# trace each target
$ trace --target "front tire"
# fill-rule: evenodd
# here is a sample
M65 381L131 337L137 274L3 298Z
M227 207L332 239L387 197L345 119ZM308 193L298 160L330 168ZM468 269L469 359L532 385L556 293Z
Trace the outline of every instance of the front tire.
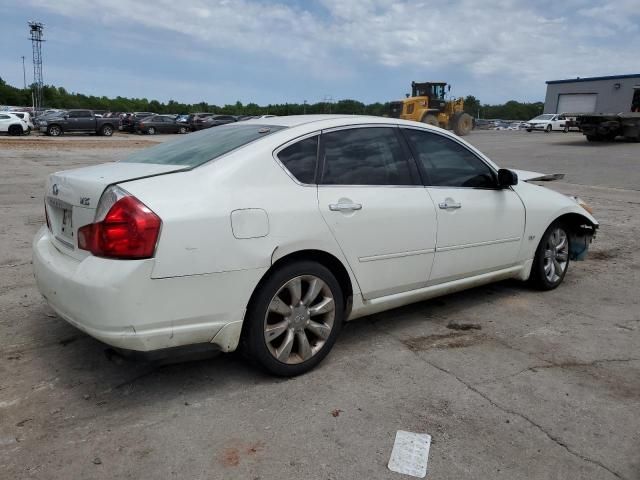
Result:
M186 134L187 132L187 131L186 127L182 126L179 129L178 133L181 134Z
M547 133L551 133L552 129L552 125L549 124L545 129L546 134Z
M154 127L150 127L147 129L147 133L150 135L155 135L156 131Z
M278 376L295 376L307 372L319 364L330 351L338 336L344 319L344 303L343 294L339 284L332 272L321 264L309 261L299 261L285 266L275 271L259 285L250 303L245 320L246 324L245 346L250 357L257 361L266 371Z
M452 128L456 135L460 136L464 136L469 134L473 128L473 118L469 114L462 112L454 114L452 121Z
M422 118L421 122L430 125L437 127L439 127L439 123L437 117L431 114L427 114Z
M62 135L62 129L57 125L50 125L47 130L47 134L50 136L57 137L61 135Z
M560 222L554 222L545 232L536 251L529 281L534 288L545 291L557 288L562 282L565 276L569 266L570 241L568 228Z

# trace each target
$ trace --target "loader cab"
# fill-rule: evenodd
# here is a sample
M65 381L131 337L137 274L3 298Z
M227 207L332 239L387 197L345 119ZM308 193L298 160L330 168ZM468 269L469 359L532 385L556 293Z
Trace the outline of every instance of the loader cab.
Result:
M446 82L428 82L422 83L412 82L412 97L427 97L429 101L429 108L440 111L441 112L445 110L446 104L445 95L450 89L450 85L449 88Z

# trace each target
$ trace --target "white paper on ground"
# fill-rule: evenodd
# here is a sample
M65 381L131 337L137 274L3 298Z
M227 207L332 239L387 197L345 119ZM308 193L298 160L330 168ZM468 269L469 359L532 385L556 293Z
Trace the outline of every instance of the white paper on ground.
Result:
M421 434L399 430L396 434L394 445L388 465L388 468L392 471L421 478L425 478L427 471L427 464L431 440L431 436L427 434Z

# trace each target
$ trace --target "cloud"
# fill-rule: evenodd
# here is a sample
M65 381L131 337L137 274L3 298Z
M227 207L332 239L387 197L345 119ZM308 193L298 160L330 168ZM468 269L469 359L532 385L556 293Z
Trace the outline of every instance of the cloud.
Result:
M476 86L475 94L498 97L506 85L517 85L523 89L535 89L541 97L545 80L567 77L627 73L637 67L637 53L640 49L638 0L619 0L614 4L586 4L579 0L522 2L514 0L456 0L444 2L397 0L317 0L308 2L288 0L190 0L183 2L160 0L152 3L126 0L57 0L27 0L31 6L87 23L149 32L148 47L167 34L182 41L192 56L203 62L211 61L222 54L235 56L238 63L262 59L269 62L293 82L318 80L323 85L365 82L372 88L367 72L376 71L390 75L424 72L425 79L441 78L441 72L457 72L466 81L471 78ZM491 78L492 84L482 83Z

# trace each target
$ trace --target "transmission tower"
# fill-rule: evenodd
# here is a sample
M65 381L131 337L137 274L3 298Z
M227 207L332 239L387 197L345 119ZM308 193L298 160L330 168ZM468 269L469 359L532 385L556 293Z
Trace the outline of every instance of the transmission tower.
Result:
M30 28L30 37L32 44L34 77L33 94L33 102L36 109L40 108L42 104L43 76L42 71L42 51L41 46L44 41L43 36L43 29L44 25L40 22L30 21L28 24Z

